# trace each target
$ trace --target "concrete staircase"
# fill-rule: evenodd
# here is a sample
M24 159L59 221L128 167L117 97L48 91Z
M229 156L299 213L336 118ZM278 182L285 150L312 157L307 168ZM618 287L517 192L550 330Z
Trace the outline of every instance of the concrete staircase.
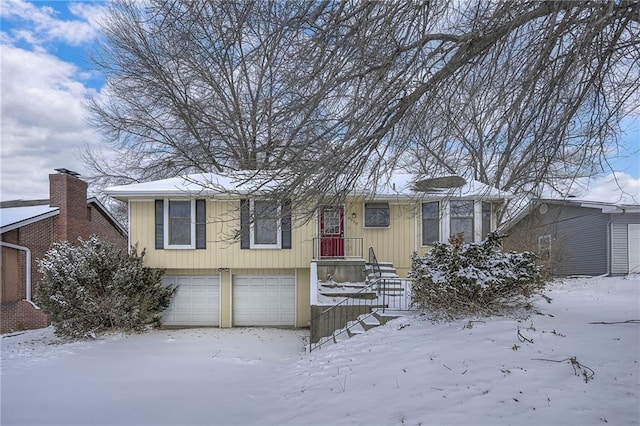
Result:
M321 347L345 341L353 337L364 333L371 329L385 324L393 319L400 317L400 314L388 312L384 313L380 310L376 310L369 314L362 314L355 320L348 322L344 328L335 331L329 336L323 338L319 341L317 346Z
M371 329L384 324L390 320L400 317L409 307L410 284L408 280L399 276L393 264L389 262L379 262L374 259L374 263L364 263L364 282L335 282L329 276L327 281L319 281L318 291L319 295L342 299L335 305L312 318L310 323L312 331L311 336L316 332L326 336L309 345L309 351L314 350L328 344L333 344L366 332ZM348 311L352 308L367 308L365 313L356 312L344 314L343 311ZM333 318L337 318L340 324L336 324L332 327L326 327L322 324L333 324ZM344 326L335 330L328 336L324 334L335 327L340 327L342 323ZM318 328L314 328L314 324L318 324Z
M375 283L375 287L379 296L383 294L390 297L397 296L403 296L404 290L400 276L398 275L393 263L387 262L378 262L377 266L370 263L365 263L365 271L368 283Z

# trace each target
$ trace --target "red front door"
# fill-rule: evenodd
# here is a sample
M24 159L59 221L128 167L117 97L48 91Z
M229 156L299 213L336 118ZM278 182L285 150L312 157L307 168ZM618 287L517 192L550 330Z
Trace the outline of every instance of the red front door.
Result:
M333 206L326 206L321 208L320 213L320 253L321 257L344 257L344 211L343 207Z

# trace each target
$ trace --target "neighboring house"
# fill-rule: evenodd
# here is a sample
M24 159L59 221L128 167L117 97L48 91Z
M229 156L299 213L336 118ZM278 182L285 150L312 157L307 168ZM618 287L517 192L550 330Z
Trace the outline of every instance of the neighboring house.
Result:
M633 205L588 201L573 199L536 199L531 202L526 209L504 227L504 232L509 236L503 240L505 249L514 250L533 250L544 260L549 262L550 272L556 275L621 275L640 272L640 205Z
M5 333L11 331L44 327L48 326L48 317L31 302L36 285L41 278L37 266L37 259L42 258L55 242L67 240L76 244L79 237L85 239L94 234L119 246L126 249L127 245L126 231L96 198L87 198L87 183L76 177L77 173L59 168L60 173L49 175L50 189L50 200L8 201L0 203L1 264L0 279L0 294L1 312L0 332Z
M166 283L179 285L178 293L164 315L165 325L256 326L280 326L305 327L309 324L312 300L317 300L311 289L318 278L318 265L327 262L343 265L362 275L369 247L373 248L379 260L392 262L399 273L405 277L411 266L411 253L427 251L433 241L447 241L451 234L464 233L467 241L481 241L488 232L496 228L496 209L505 199L505 194L475 181L451 192L429 193L411 190L414 183L409 175L397 174L388 183L373 191L362 189L349 196L345 204L321 207L312 220L303 221L286 200L279 202L263 198L247 189L247 184L231 178L217 175L199 175L107 188L106 194L129 203L129 244L146 250L146 266L166 269Z

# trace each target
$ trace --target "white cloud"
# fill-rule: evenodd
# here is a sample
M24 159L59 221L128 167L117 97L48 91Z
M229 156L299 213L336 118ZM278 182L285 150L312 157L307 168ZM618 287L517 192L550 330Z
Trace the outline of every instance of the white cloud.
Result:
M636 178L624 172L615 172L606 176L594 178L578 182L578 192L577 197L584 200L616 203L629 204L640 204L640 178Z
M1 196L3 200L13 199L48 198L48 175L54 168L63 167L83 173L85 166L79 158L80 149L87 144L96 146L100 137L86 124L86 113L81 104L91 92L78 79L79 68L43 52L33 52L7 45L0 45L2 79L1 84L1 132L2 144L0 157L2 173Z
M89 42L97 38L99 33L97 24L98 16L102 14L105 9L104 4L91 5L85 4L69 4L69 12L82 19L70 20L60 19L57 12L49 6L43 6L39 7L35 4L22 0L4 0L0 13L4 19L11 21L18 21L28 27L17 30L9 30L9 34L3 36L8 37L14 42L22 41L34 45L39 45L49 42L64 42L74 46Z

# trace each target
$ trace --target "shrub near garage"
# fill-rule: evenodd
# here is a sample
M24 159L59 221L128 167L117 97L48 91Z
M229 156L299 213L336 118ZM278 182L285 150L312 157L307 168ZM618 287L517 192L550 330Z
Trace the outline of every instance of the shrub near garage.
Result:
M526 307L531 296L541 291L544 287L544 282L541 277L535 254L528 252L518 253L512 252L504 253L500 250L502 237L493 231L481 244L465 244L460 237L452 237L449 244L435 243L433 249L424 256L420 256L414 253L412 257L412 269L409 275L413 280L413 302L416 307L440 316L455 318L468 315L488 315L501 313L508 309Z
M148 325L156 325L160 323L162 312L169 304L176 289L167 287L161 282L164 271L143 266L144 251L140 256L134 248L130 254L109 243L92 236L88 241L81 241L80 246L73 246L68 241L57 243L38 261L39 271L44 275L36 290L36 301L50 316L57 334L69 337L83 337L91 333L111 328L124 331L141 331Z

